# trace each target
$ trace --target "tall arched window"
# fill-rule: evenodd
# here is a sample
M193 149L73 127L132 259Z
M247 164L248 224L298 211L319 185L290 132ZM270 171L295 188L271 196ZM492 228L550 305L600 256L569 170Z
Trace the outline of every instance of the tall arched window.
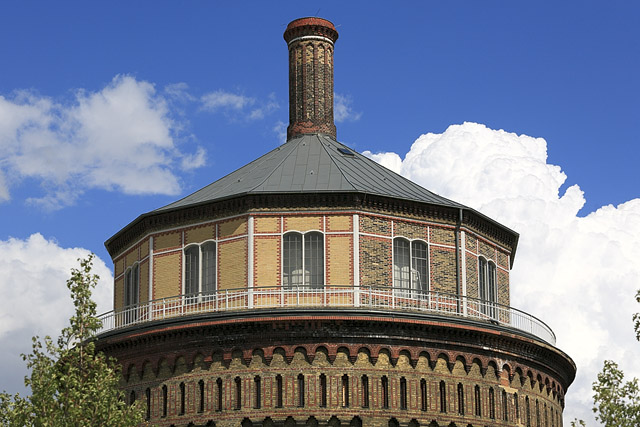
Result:
M482 301L480 306L481 312L492 317L496 316L495 304L497 301L496 274L496 265L492 261L488 261L484 258L480 256L479 261L478 277L479 281L479 297Z
M207 294L214 292L216 288L216 246L215 242L206 242L201 245L194 245L187 247L184 251L185 263L185 283L184 294L189 295Z
M421 379L420 382L420 388L421 406L421 410L423 411L427 411L427 384L425 379Z
M150 388L148 388L145 390L146 402L146 414L145 419L148 420L150 419L151 415L151 392Z
M342 385L341 389L342 405L344 407L349 407L349 378L347 374L342 375Z
M181 382L179 386L180 394L180 406L179 415L184 415L185 411L185 383Z
M241 409L242 397L242 382L240 377L235 377L235 390L236 394L235 399L235 407L236 411Z
M513 421L520 422L520 416L519 403L518 394L516 393L514 393L514 402L515 416L515 420Z
M136 264L128 269L125 274L124 295L124 306L126 310L126 319L127 323L137 320L137 307L139 303L139 264Z
M508 421L508 401L507 394L505 390L503 390L502 393L502 397L503 415L503 419L504 421Z
M387 408L389 408L389 388L388 377L384 375L381 379L382 391L382 407L386 409Z
M491 419L495 419L495 392L493 388L489 388L489 416Z
M162 417L166 417L167 415L168 395L168 390L166 385L162 385Z
M223 383L221 378L216 379L217 395L217 406L216 410L218 411L222 411L223 407Z
M260 409L261 407L261 377L259 376L255 376L254 379L254 408L256 409Z
M483 416L482 415L481 396L480 388L477 384L474 389L475 403L475 415L479 417Z
M419 293L428 291L428 252L426 243L416 240L411 242L407 239L398 237L393 240L393 248L394 252L393 257L393 277L394 287L402 289L409 294L413 291Z
M298 381L298 406L300 407L304 407L305 405L305 381L304 376L303 374L299 374L297 379Z
M203 380L198 381L199 395L199 403L198 412L204 412L205 400L205 384Z
M276 407L280 408L283 407L283 380L282 376L278 374L276 377Z
M457 389L458 395L458 411L459 415L464 415L465 412L464 407L465 409L464 394L464 388L462 383L458 383Z
M400 409L405 410L407 409L407 382L405 377L401 377L400 380Z
M447 412L446 390L446 385L444 381L441 381L439 386L440 392L440 412L445 413Z
M327 405L327 381L326 376L325 374L321 374L319 378L320 380L320 407L326 407Z
M369 380L367 375L363 375L361 378L362 396L362 407L364 408L368 408L369 406Z
M526 420L526 427L531 427L531 416L530 401L528 396L526 396L525 400Z
M289 288L300 286L304 286L314 288L322 288L324 285L324 241L323 234L319 232L310 232L303 234L295 232L289 232L283 236L283 286Z

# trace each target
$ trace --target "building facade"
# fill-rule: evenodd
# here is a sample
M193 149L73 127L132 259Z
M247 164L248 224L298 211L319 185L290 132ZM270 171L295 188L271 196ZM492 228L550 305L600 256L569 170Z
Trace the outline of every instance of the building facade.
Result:
M284 34L289 50L290 118L286 143L184 199L140 216L105 243L114 263L114 310L102 316L103 324L97 346L120 361L124 375L122 386L130 402L141 400L150 424L165 426L360 426L502 426L561 427L565 394L575 375L575 363L555 345L555 336L545 323L533 316L510 307L510 274L519 235L476 211L431 192L381 166L337 141L333 115L333 50L338 34L331 22L318 18L301 18L290 23Z

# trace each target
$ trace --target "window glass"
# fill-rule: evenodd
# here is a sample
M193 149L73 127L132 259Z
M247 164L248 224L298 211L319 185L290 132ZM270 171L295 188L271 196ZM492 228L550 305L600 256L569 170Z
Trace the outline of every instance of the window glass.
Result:
M283 239L283 285L286 287L293 287L302 285L302 235L298 233L287 233Z
M324 284L324 241L323 234L319 232L312 232L304 234L292 232L285 235L283 239L283 286L290 288L301 286L306 286L314 288L322 288Z
M202 254L202 293L209 293L215 291L216 283L216 244L213 242L207 242L201 246Z
M304 235L305 255L304 260L305 280L304 284L314 288L322 288L324 281L324 264L323 235L317 232L313 232Z
M189 295L198 293L199 281L198 275L199 267L199 246L191 246L185 250L185 294Z
M409 241L401 238L397 238L393 240L394 257L393 255L394 269L394 287L408 289L410 288L410 248Z
M412 269L411 271L412 289L422 291L426 291L428 288L428 264L427 247L426 243L419 241L413 241L411 245L412 255Z

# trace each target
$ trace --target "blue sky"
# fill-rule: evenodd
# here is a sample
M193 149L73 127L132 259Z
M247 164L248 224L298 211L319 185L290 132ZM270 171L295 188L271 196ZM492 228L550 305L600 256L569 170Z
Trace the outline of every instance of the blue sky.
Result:
M287 48L282 36L287 23L296 18L316 15L333 21L340 34L335 53L335 83L338 139L359 151L397 153L396 163L404 158L421 134L443 134L451 125L474 122L494 131L545 139L544 151L536 157L551 175L538 177L541 187L556 179L548 188L561 202L566 190L577 185L585 196L573 204L572 225L605 205L616 206L639 198L640 173L638 168L640 32L640 6L630 2L404 2L399 6L373 2L242 2L11 2L2 5L0 18L0 238L9 254L17 246L28 252L30 236L37 233L62 252L75 247L93 251L111 268L103 242L140 214L160 207L204 186L280 144L288 118ZM500 210L472 197L480 191L471 187L466 194L449 193L434 171L426 182L415 165L397 166L397 170L428 188L487 211L522 232L515 217L500 218ZM619 354L638 352L637 344L624 342L628 334L619 338ZM526 308L552 310L552 306L526 306L526 290L513 296ZM495 187L508 193L520 181L504 179ZM588 402L575 403L573 414L588 417ZM589 361L582 387L594 380L594 361ZM499 134L466 129L485 142ZM638 234L634 219L622 233ZM629 284L637 283L637 270L631 270ZM152 159L138 169L139 155ZM591 224L589 233L608 233ZM525 155L513 153L512 165ZM616 225L614 217L607 217L607 227ZM139 105L124 113L121 105ZM614 339L604 326L603 339ZM0 388L16 388L10 380ZM575 395L570 388L567 408ZM463 168L464 158L452 163ZM517 194L526 200L527 188ZM639 213L634 205L630 218ZM561 168L566 180L557 177Z

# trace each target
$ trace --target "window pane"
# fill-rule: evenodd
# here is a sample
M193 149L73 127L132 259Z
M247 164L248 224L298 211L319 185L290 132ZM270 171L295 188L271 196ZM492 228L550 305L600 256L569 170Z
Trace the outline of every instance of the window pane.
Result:
M133 269L132 279L131 296L130 304L134 305L138 305L139 301L139 266L140 265L136 264Z
M283 287L292 287L302 285L302 235L297 233L287 233L283 239Z
M131 285L132 277L132 270L130 269L125 273L124 298L124 303L125 307L131 305L131 289L132 283Z
M394 287L406 288L410 288L410 253L409 242L404 239L396 238L393 243L394 247Z
M411 275L412 289L424 291L428 290L428 267L427 246L424 242L414 241L412 244L412 266Z
M479 298L485 301L487 297L486 292L486 276L487 264L485 259L479 257L479 270L478 274L479 282Z
M305 258L304 262L305 276L305 280L304 284L314 288L321 288L324 283L324 258L323 235L317 232L307 233L304 237L305 249Z
M490 262L488 264L488 300L492 302L497 302L496 293L496 267L494 263Z
M185 249L185 294L194 294L198 292L198 283L199 247L193 246Z
M202 245L202 291L203 293L215 291L216 283L216 244L212 242L209 242Z

